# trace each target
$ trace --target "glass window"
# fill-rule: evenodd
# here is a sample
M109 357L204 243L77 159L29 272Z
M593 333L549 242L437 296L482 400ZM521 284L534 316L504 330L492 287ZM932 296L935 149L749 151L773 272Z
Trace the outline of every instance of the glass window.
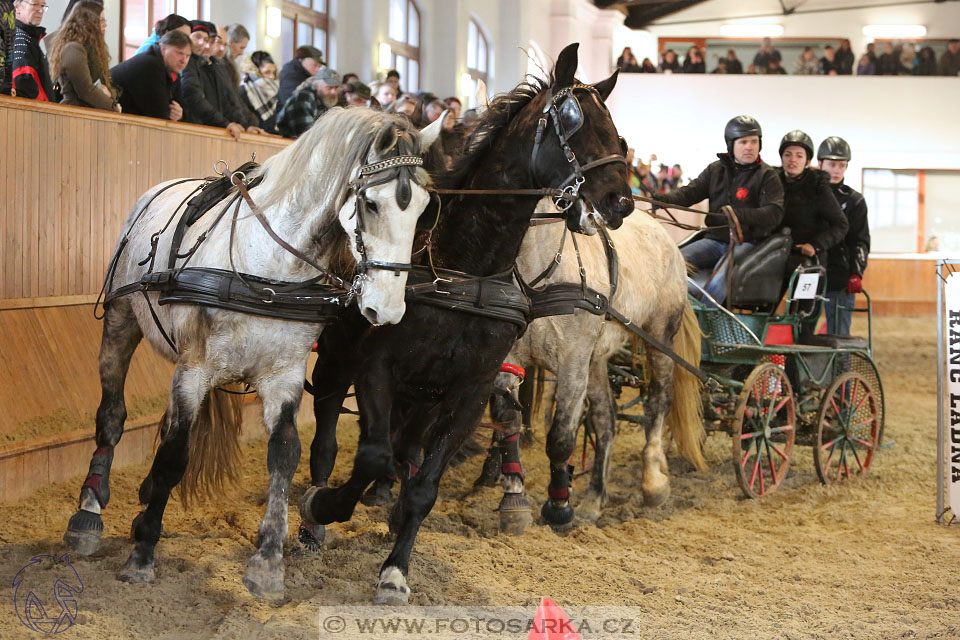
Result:
M282 49L281 64L291 60L297 47L304 46L314 46L322 52L326 61L327 55L327 46L329 38L328 27L327 4L326 0L283 0L282 9L283 17L282 30Z
M470 18L468 25L467 58L467 73L473 82L468 83L472 90L465 96L470 107L476 107L476 91L479 81L488 82L488 72L490 64L489 55L489 44L481 26L474 18Z
M388 40L392 53L391 59L392 65L400 74L401 89L408 92L416 92L420 90L420 67L422 63L419 38L421 29L419 10L414 0L390 0Z

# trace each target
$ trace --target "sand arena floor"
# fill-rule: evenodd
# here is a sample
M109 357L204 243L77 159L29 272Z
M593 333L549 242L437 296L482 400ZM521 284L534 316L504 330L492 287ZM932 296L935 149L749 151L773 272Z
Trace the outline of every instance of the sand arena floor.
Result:
M960 638L960 527L935 526L936 378L934 320L887 318L876 321L876 356L885 387L887 406L886 441L896 444L880 452L868 476L825 488L817 480L810 448L797 446L785 486L761 502L743 499L733 472L728 436L712 434L705 449L712 468L696 474L683 462L672 460L672 496L664 508L645 509L639 489L641 433L623 431L615 443L609 503L597 524L581 523L566 536L536 525L519 538L497 535L499 488L468 495L481 463L479 457L449 472L442 483L440 499L420 533L411 564L412 605L531 605L548 595L565 607L604 604L633 606L637 638ZM165 533L157 548L157 582L151 585L128 585L114 579L130 551L129 525L138 510L136 492L147 466L115 472L102 549L95 557L72 562L84 583L77 622L61 638L318 638L318 606L370 603L379 566L393 544L385 523L387 507L359 507L352 522L328 527L328 546L318 554L301 551L296 541L296 505L307 484L306 446L313 425L303 425L304 454L292 493L286 568L287 598L277 605L252 598L240 581L264 510L265 443L250 443L243 450L243 487L229 497L184 509L172 500L165 515ZM37 637L17 620L11 583L15 574L35 554L63 554L62 532L75 507L79 479L46 488L26 502L0 505L0 573L7 590L0 606L0 638ZM538 511L549 480L541 433L535 446L523 450L528 492ZM351 423L341 435L341 459L334 481L342 480L355 447L356 427Z

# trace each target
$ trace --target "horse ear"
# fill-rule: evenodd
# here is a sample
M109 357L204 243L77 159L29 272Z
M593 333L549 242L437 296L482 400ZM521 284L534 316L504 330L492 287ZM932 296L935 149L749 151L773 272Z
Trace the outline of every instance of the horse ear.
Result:
M618 79L620 70L618 67L610 77L593 85L600 95L601 99L605 102L614 88Z
M568 86L573 84L575 75L578 65L578 51L579 43L572 43L563 49L559 55L554 70L555 86L560 87Z
M434 143L439 137L445 119L450 110L445 110L436 120L420 131L420 143L421 153L425 153Z

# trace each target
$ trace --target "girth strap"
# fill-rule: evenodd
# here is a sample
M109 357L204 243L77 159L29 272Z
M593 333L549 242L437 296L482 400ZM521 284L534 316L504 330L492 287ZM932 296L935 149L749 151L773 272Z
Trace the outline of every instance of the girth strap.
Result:
M509 279L509 272L482 277L471 276L461 272L418 265L411 269L406 292L406 301L462 312L472 315L508 322L517 326L522 334L531 319L530 299Z

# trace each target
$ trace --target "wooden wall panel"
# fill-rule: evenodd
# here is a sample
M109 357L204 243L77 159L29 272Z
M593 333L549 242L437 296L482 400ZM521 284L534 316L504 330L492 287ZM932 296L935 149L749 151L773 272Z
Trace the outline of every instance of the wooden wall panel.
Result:
M215 161L222 159L235 167L248 159L254 150L262 161L290 144L281 138L245 135L236 142L224 130L4 97L0 97L0 139L15 171L4 171L0 181L0 200L3 204L0 299L48 297L97 294L105 268L114 248L118 234L138 197L153 185L173 178L211 176Z

